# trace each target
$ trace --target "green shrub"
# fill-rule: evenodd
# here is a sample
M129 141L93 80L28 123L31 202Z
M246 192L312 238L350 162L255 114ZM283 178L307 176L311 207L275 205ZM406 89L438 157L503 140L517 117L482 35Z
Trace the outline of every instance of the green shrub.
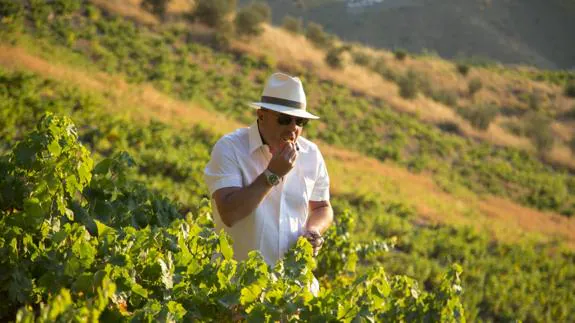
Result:
M494 120L498 113L498 108L493 105L476 105L470 107L464 108L460 108L458 112L462 116L469 121L472 126L477 129L482 130L487 130L492 121Z
M544 100L544 94L540 91L532 91L534 92L528 94L527 101L528 106L530 111L540 111L542 107L542 104Z
M524 137L526 134L525 130L525 126L521 123L518 123L513 121L509 121L502 124L502 127L512 134L517 136Z
M407 54L407 51L403 49L396 49L394 52L395 58L398 60L402 61L406 58Z
M540 154L550 151L552 149L554 142L554 137L552 132L551 123L551 118L544 114L540 112L531 112L526 118L526 127L525 125L526 132L534 146Z
M224 24L226 17L234 11L236 7L236 0L196 0L196 8L192 15L196 19L200 22L205 24L211 27L217 28Z
M445 90L433 90L430 95L433 100L441 103L448 106L455 106L457 103L457 93L453 91Z
M82 2L81 1L73 0L53 0L51 5L56 15L66 15L71 14L81 8L82 4Z
M468 89L470 97L472 97L481 89L483 85L480 79L478 78L474 78L468 82Z
M561 118L569 119L574 120L575 118L575 103L570 109L566 111L561 114Z
M229 49L234 33L234 29L232 23L224 20L218 27L214 36L214 44L217 48L224 49Z
M463 63L458 63L457 66L457 70L461 75L466 76L468 75L468 71L469 72L471 67L467 64Z
M395 82L398 82L399 78L399 76L389 68L388 67L386 63L384 58L379 58L374 61L373 65L372 70L380 75L385 79Z
M254 3L250 5L241 9L237 14L235 19L235 23L236 31L238 35L252 36L256 36L260 35L263 31L261 24L269 20L271 16L271 9L267 4L263 3Z
M166 14L168 3L172 0L143 0L140 4L141 7L145 10L149 12L162 19L165 17L165 12Z
M24 6L18 1L0 1L0 39L7 36L10 36L10 38L18 38L14 34L22 30L24 18Z
M313 44L321 48L329 48L332 42L330 36L324 31L322 26L316 23L310 22L306 29L306 38L310 40Z
M400 93L401 97L408 99L412 99L416 97L419 90L418 78L416 73L412 70L410 70L399 80L398 84L400 89Z
M572 82L568 82L565 86L565 88L564 92L566 96L573 98L575 98L575 81L570 81Z
M289 15L284 17L282 25L283 28L288 31L295 34L299 34L302 33L303 28L302 24L302 20Z
M438 128L446 132L460 135L461 133L461 129L460 129L458 124L451 121L445 121L438 124Z
M344 64L342 55L345 50L343 47L334 48L330 49L326 55L325 60L328 65L333 68L340 69L344 67Z
M372 59L369 55L361 51L354 51L353 53L352 51L352 56L354 63L361 66L368 67L371 65Z
M569 142L568 144L572 154L575 155L575 136L573 136Z

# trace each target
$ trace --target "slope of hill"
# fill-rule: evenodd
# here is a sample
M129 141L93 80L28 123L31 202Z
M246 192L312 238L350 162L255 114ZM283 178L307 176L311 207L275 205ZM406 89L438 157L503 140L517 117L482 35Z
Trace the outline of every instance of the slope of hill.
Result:
M460 75L457 65L431 56L396 60L392 53L354 46L352 55L367 54L368 61L362 65L354 64L352 59L346 57L344 69L333 69L325 63L325 50L316 48L302 35L293 35L281 30L264 25L265 33L255 39L231 40L232 52L247 53L260 58L278 68L284 68L295 73L306 71L324 80L328 80L352 90L353 94L382 100L394 110L408 113L427 123L432 124L442 130L454 132L464 136L499 145L517 148L533 153L539 150L539 142L547 142L547 147L537 155L545 161L554 165L575 169L575 161L571 148L575 130L574 123L575 100L564 95L566 83L575 81L575 73L542 71L526 69L485 68L473 67L467 75ZM112 0L95 0L97 4L122 15L126 14L144 24L158 24L153 16L139 9L137 0L119 2ZM467 110L478 110L490 106L498 107L495 117L486 129L476 129L471 123ZM419 94L413 99L406 99L400 96L401 82L410 72L418 75L413 82L421 84L415 87ZM195 25L190 28L190 36L199 41L209 41L214 35L204 27ZM186 2L173 0L171 4L171 20L187 14ZM479 83L481 89L473 95L468 94L472 83ZM543 118L532 118L534 114L544 114ZM547 124L546 118L551 118L551 123ZM540 129L534 132L530 128Z
M130 244L128 240L148 241L154 245L147 248L168 256L158 258L163 262L175 261L181 264L191 260L180 252L154 243L159 231L177 235L186 226L177 220L176 206L183 214L191 210L198 222L188 222L194 230L203 230L202 237L213 239L209 228L209 208L202 199L205 191L200 179L202 166L208 158L210 146L216 138L210 131L192 126L198 115L185 113L166 119L167 112L180 109L170 99L160 95L165 103L158 106L149 100L153 96L147 89L142 101L129 94L131 88L116 78L108 80L102 74L92 81L75 70L68 72L62 65L51 71L42 68L42 63L26 57L27 65L3 63L16 68L28 67L68 81L61 83L26 74L0 72L0 83L4 89L2 114L9 108L12 121L1 135L6 146L25 136L45 110L70 115L77 123L81 140L92 152L97 163L92 183L85 194L88 204L84 212L73 205L76 221L111 238L118 236L125 240L115 240L125 246L109 255L104 241L92 237L89 241L101 250L93 261L84 262L79 269L69 268L42 276L33 286L53 289L58 296L50 299L49 306L62 308L50 316L73 315L83 318L92 298L90 288L95 288L103 305L92 314L104 319L135 316L152 318L162 317L159 306L170 311L176 320L194 318L229 319L235 310L235 303L219 302L223 295L238 293L245 285L240 272L235 284L207 291L190 289L183 284L198 279L205 284L219 277L222 263L206 267L200 274L187 272L185 267L176 267L179 287L172 292L165 280L146 271L151 264L135 262L147 258L132 256L143 246ZM569 318L570 288L573 266L569 265L571 253L565 250L558 256L556 243L542 244L521 240L511 244L499 242L468 227L427 225L419 219L418 212L400 199L387 197L383 200L353 191L340 195L336 192L333 201L338 215L337 236L330 235L316 274L331 291L326 297L338 295L340 288L349 286L342 278L349 277L357 251L362 262L361 272L379 266L381 260L390 273L404 273L417 278L431 291L441 287L443 268L456 261L465 266L464 285L470 290L483 292L465 293L465 316L472 320ZM357 236L370 241L368 248L378 247L371 240L392 236L398 248L387 257L376 250L362 251L346 240L354 226L342 208L359 211ZM60 254L72 246L61 244L40 262L26 262L26 267L5 267L20 273L20 280L47 266L58 266ZM12 306L31 297L24 288L16 299L11 291L5 298L3 317L13 310ZM314 307L301 310L299 317L343 319ZM76 234L69 243L83 243L84 253L91 250L81 238L90 236L73 223ZM400 315L421 316L418 307L403 306L394 310ZM86 280L93 276L102 277L95 270L104 266L112 271L102 282ZM151 123L141 118L142 112L167 120L171 124ZM391 285L393 289L409 288L411 294L418 290L407 277L404 283ZM107 161L119 164L110 169L111 177L100 177ZM532 294L553 313L548 313L530 303ZM328 156L333 174L339 177L338 160ZM164 220L163 228L154 228L155 237L144 227ZM58 288L71 288L77 310L65 299L69 292ZM293 278L276 273L282 285L293 284ZM118 111L132 110L135 119L120 117ZM201 263L193 266L205 266L211 260L194 253ZM109 262L112 255L121 259L135 259L126 263ZM366 251L384 257L379 260L362 256ZM219 250L217 245L204 246L205 253ZM264 313L272 314L284 307L265 308ZM129 278L120 275L128 267L134 274ZM92 227L86 213L98 220L96 227ZM349 301L355 306L362 303L349 294ZM163 195L147 193L138 183ZM167 293L172 296L168 302L157 300ZM295 306L302 307L298 294L294 294ZM117 295L109 286L112 282L118 283ZM34 315L30 307L18 315ZM140 295L155 300L142 304ZM79 279L73 279L75 270L83 271ZM11 286L20 286L24 283L9 280ZM169 204L165 196L175 199L177 204ZM33 295L47 301L39 290ZM266 282L268 291L278 287ZM23 275L22 268L36 269ZM509 268L522 268L521 276L515 271ZM242 314L252 319L256 312ZM520 293L526 288L531 289L531 294ZM79 83L83 90L78 90L72 83ZM405 186L402 181L392 191ZM187 240L191 248L198 242ZM426 293L416 299L421 304ZM137 167L130 167L132 157ZM549 285L548 280L562 283ZM273 299L262 303L272 305ZM22 259L28 255L22 250ZM140 229L130 230L130 225Z
M131 192L130 180L142 182L147 188L177 201L183 214L188 210L197 215L209 214L200 178L201 168L218 133L214 130L191 129L190 124L203 121L221 126L220 132L251 120L251 110L238 108L258 94L263 79L275 68L268 58L218 51L189 40L181 25L149 28L85 7L62 16L25 14L28 21L21 33L13 33L7 38L25 49L2 45L0 59L4 67L37 72L57 81L16 73L1 73L3 125L1 135L6 149L31 129L44 110L69 115L78 123L80 138L98 161L126 149L138 164L127 173L128 177L119 176L119 186L96 175L107 172L109 165L96 167L94 186L85 192L88 214L108 223L124 237L117 241L123 246L135 247L128 240L149 241L147 247L137 243L134 251L166 255L159 263L148 263L145 257L134 257L138 262L122 262L134 256L119 250L111 260L105 250L111 230L100 226L108 237L91 238L74 222L74 237L64 242L73 255L79 254L78 266L67 266L58 280L44 277L30 283L52 288L71 288L73 299L81 305L96 292L85 285L92 276L113 279L120 290L115 294L99 279L97 293L110 302L106 313L161 318L167 311L179 318L215 318L213 313L230 316L236 303L230 297L244 289L241 266L223 262L210 265L210 257L200 257L202 271L168 238L159 246L157 236L180 235L183 223L174 221L168 229L165 220L179 217L170 203L138 189ZM321 301L301 311L300 318L342 319L346 312L331 313L336 307L317 304L336 304L335 296L353 304L360 295L340 293L351 284L338 278L355 267L341 262L342 249L348 260L369 251L349 244L345 231L353 228L343 209L354 210L357 229L354 239L397 238L395 251L378 259L362 259L359 272L383 265L391 272L407 273L419 280L428 291L442 288L444 298L454 294L438 278L454 260L465 265L464 282L471 292L464 294L465 316L471 320L572 320L573 254L554 236L562 231L569 238L574 230L565 230L574 220L530 210L504 199L478 195L466 189L465 185L505 196L507 187L521 203L543 203L551 209L570 205L568 195L557 196L556 192L572 192L572 178L517 150L491 147L439 131L412 116L397 113L376 99L355 94L337 84L304 73L305 81L325 120L305 130L322 145L334 179L334 202L338 216L338 236L334 235L316 273L336 293L322 296ZM46 264L57 266L60 260L42 258L38 268L12 276L18 287L9 290L11 303L21 304L32 295L45 301L48 294L40 287L29 293L26 282ZM420 303L430 298L416 295L407 279L394 281L393 290L406 291L408 308L400 309L399 314L421 315ZM275 315L284 308L260 292L260 287L250 285L265 305L265 313ZM204 229L208 254L228 245ZM27 257L32 245L11 244L10 258ZM169 124L139 123L116 115L128 112L137 120L157 117ZM528 231L552 234L528 241L514 223L519 223ZM345 138L351 134L357 139L378 137L378 145L367 146L361 140L355 146ZM289 291L268 280L265 289L285 296ZM165 224L152 234L135 221ZM463 225L482 222L496 237ZM96 247L101 251L93 264L81 251L90 252ZM58 298L71 310L70 296L60 290ZM341 120L347 119L360 121L360 132ZM382 118L387 128L373 127L372 118ZM71 281L79 267L91 273ZM129 163L130 159L120 154L116 164ZM282 284L293 287L292 281L280 274ZM184 276L184 282L204 282L198 284L174 285ZM26 212L33 214L34 201L28 201ZM460 178L445 175L458 168ZM356 151L372 155L387 163L363 156ZM394 320L383 312L377 318ZM534 216L538 224L525 224ZM517 235L516 239L504 240L511 233ZM329 124L333 132L321 131ZM176 261L173 267L170 262L172 252ZM130 276L120 265L129 266ZM49 230L60 230L52 222ZM153 299L144 305L142 297ZM238 267L238 277L230 274ZM365 175L365 167L374 173ZM502 217L502 222L488 216Z
M280 24L284 14L301 17L306 21L313 21L321 24L329 31L348 41L356 41L376 47L392 49L404 48L412 52L435 51L442 57L451 58L462 56L479 56L507 63L535 65L541 68L556 69L575 69L575 46L572 41L572 30L575 30L575 5L571 2L562 0L544 1L535 0L529 1L487 1L469 0L463 1L397 0L375 1L326 1L318 3L310 2L301 9L291 1L268 1L275 13L274 22Z

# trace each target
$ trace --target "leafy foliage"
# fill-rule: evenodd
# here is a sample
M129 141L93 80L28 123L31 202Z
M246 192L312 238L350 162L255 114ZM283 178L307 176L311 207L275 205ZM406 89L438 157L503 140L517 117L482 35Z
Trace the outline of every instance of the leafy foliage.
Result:
M228 16L235 10L236 4L236 0L196 0L196 7L193 16L203 23L209 26L217 28L221 27L225 22Z
M496 106L492 105L484 104L479 104L469 107L465 108L461 108L458 110L459 114L469 121L474 128L481 130L487 130L492 121L495 119L498 114L499 110Z
M260 35L263 31L261 24L269 20L271 16L271 10L267 4L262 3L254 3L241 9L237 14L235 18L236 32L240 35L252 36L256 36Z
M315 23L311 22L307 24L307 25L305 34L306 38L310 40L313 44L320 48L329 48L332 44L332 38L324 31L322 26Z
M470 97L474 97L477 92L484 86L479 78L474 78L470 80L468 84L468 89L469 95Z
M445 303L443 289L437 299L411 283L409 287L422 297L420 308L398 307L383 304L396 304L413 295L390 292L390 282L401 278L389 277L381 270L356 277L347 277L348 282L358 286L353 297L343 294L346 287L335 285L314 298L309 287L312 283L315 264L310 243L303 238L272 268L265 264L261 255L253 250L247 260L239 263L234 260L230 239L224 234L214 232L207 214L185 218L166 200L159 196L151 196L128 179L127 169L134 165L132 160L125 152L103 159L93 169L91 157L78 139L75 127L69 120L48 113L40 119L35 131L25 136L1 162L2 192L11 191L7 186L15 183L24 189L12 199L3 198L0 214L0 263L2 270L0 275L3 315L13 315L22 321L34 319L36 307L41 320L116 320L120 319L153 320L230 320L235 314L250 320L276 321L281 319L340 320L427 315L459 318L462 308L456 290ZM155 221L143 221L137 210L146 210ZM364 309L360 312L348 312L358 304ZM350 257L349 250L338 250L345 257ZM334 269L342 267L335 261ZM326 304L337 304L337 308Z
M142 8L159 17L159 18L163 18L165 16L167 9L168 5L171 0L143 0L140 4Z
M570 81L572 82L568 82L565 86L565 90L564 91L566 96L573 98L575 98L575 81Z
M526 132L539 153L542 153L551 150L553 146L554 142L554 137L551 128L551 119L547 116L540 112L531 112L526 118Z
M415 71L409 69L404 76L398 81L399 89L399 93L401 97L408 99L413 99L417 96L420 86L418 77Z
M301 19L296 18L288 15L283 18L282 27L286 30L294 34L301 34L303 30L303 24Z
M344 66L344 60L342 55L348 50L344 47L335 47L330 49L327 53L325 57L325 62L331 67L337 69L342 69Z
M394 50L394 55L397 60L402 61L407 57L407 51L403 49L398 49Z
M463 63L458 63L456 67L457 67L457 71L463 76L467 76L471 68L472 67L467 64Z

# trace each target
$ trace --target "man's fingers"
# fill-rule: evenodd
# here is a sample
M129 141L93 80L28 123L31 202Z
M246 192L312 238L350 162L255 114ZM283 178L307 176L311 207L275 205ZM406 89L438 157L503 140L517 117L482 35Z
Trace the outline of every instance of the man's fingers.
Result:
M286 161L292 162L295 158L296 153L297 153L292 144L289 144L289 148L287 148L283 151L282 155ZM288 146L287 144L286 146Z
M321 248L322 244L323 246L324 241L323 237L320 236L311 232L309 232L304 235L312 245L315 248Z

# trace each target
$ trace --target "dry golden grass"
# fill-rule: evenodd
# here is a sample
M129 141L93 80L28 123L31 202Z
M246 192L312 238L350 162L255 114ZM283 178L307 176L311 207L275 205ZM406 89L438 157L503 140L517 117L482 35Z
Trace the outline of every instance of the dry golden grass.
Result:
M91 0L91 2L100 7L106 10L128 18L133 19L141 23L149 25L153 25L158 24L158 19L151 14L141 9L139 6L140 1L132 0Z
M96 73L83 71L78 68L71 68L62 64L58 64L30 55L22 49L0 44L0 64L6 68L14 70L28 70L45 77L72 84L84 90L105 93L110 96L113 101L121 103L114 107L110 106L104 107L110 109L121 107L126 108L121 111L111 110L110 113L129 113L133 118L143 121L154 119L172 124L180 123L184 126L188 123L191 116L208 125L215 125L224 130L236 129L240 124L215 113L207 111L193 103L175 100L156 90L150 85L135 85L127 83L123 78L102 73Z
M426 223L439 223L444 224L472 226L490 233L492 237L500 241L513 242L527 237L546 241L554 239L564 240L570 247L575 247L575 220L557 214L533 210L504 199L488 196L482 199L471 193L466 192L456 195L449 194L440 189L429 176L413 174L401 168L366 157L354 152L344 151L325 145L321 145L331 176L333 194L359 193L369 193L374 194L383 200L396 199L404 200L413 205ZM362 165L359 171L357 165Z
M141 23L148 25L157 25L159 22L155 16L141 9L140 4L142 0L89 0L96 5L106 10L128 18L133 19ZM179 14L188 12L192 10L194 4L193 0L173 0L168 3L167 14Z
M438 187L430 177L423 174L413 174L402 168L363 156L359 153L343 150L319 142L330 171L333 194L346 193L369 192L382 200L399 199L406 201L415 207L426 222L442 223L454 225L471 225L491 233L495 239L511 242L526 236L541 239L557 238L566 241L570 246L575 246L575 218L569 219L556 214L541 212L526 208L509 201L493 197L481 199L473 194L464 192L456 195L448 194ZM159 120L183 129L197 123L211 126L216 133L226 133L244 125L192 104L172 99L147 85L136 85L128 84L120 77L90 72L60 64L55 64L29 54L22 49L0 44L0 65L7 69L31 71L40 75L77 86L83 90L110 94L115 104L111 106L106 106L110 113L126 113L136 121Z

